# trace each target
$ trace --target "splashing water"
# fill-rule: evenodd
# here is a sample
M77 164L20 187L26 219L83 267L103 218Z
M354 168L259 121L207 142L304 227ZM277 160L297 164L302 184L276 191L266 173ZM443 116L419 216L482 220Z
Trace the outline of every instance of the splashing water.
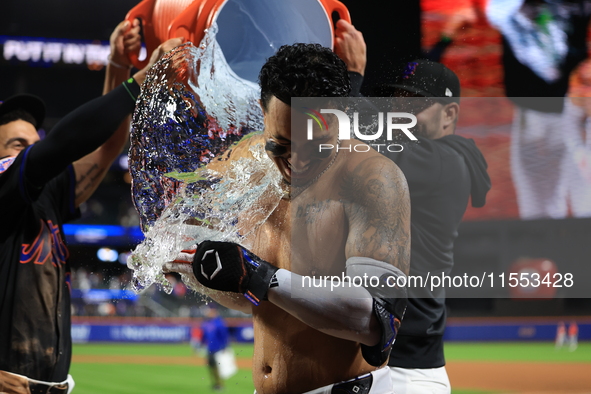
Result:
M176 48L160 60L148 73L132 119L131 146L129 153L130 170L132 177L132 197L140 218L141 227L144 233L152 226L166 206L171 203L184 180L179 174L190 174L222 153L233 143L254 130L262 130L263 124L262 113L258 104L259 90L257 85L237 77L227 64L215 38L217 29L215 25L207 32L199 47L187 43Z
M155 283L169 293L173 290L162 272L162 264L173 260L180 251L204 240L230 241L240 243L265 220L276 207L283 195L281 175L266 154L262 143L251 144L248 158L244 157L232 162L222 174L200 168L225 151L234 143L253 131L263 129L262 114L258 105L259 91L256 85L237 77L228 66L215 40L216 29L214 25L207 33L198 48L189 43L176 48L160 60L150 71L143 86L132 121L131 148L129 153L133 200L139 215L145 239L131 254L128 265L133 271L133 289L138 292Z
M262 144L257 144L250 149L253 158L241 158L233 162L230 167L223 175L207 170L200 171L199 175L202 179L179 190L176 200L167 207L146 234L146 238L132 253L127 265L134 270L134 290L140 291L153 283L159 284L169 294L172 290L162 273L162 264L174 260L179 251L190 248L205 240L236 242L248 247L243 241L263 223L278 205L284 193L281 175L265 152ZM191 284L186 279L185 284Z

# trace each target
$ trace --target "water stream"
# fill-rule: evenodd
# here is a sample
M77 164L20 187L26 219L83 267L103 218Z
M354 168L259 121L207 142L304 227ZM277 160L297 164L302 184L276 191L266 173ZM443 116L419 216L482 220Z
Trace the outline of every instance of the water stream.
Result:
M146 239L134 249L127 263L133 271L133 289L138 292L155 283L168 293L173 290L162 273L162 265L172 260L180 251L204 240L223 240L241 243L264 221L277 205L283 195L280 174L266 154L262 144L252 144L249 156L233 161L223 174L208 170L204 167L246 135L263 128L262 113L258 105L259 91L257 85L236 76L227 64L215 38L216 26L208 30L198 48L189 42L177 48L158 62L150 71L143 86L132 120L131 145L129 153L133 200L140 217L141 226Z

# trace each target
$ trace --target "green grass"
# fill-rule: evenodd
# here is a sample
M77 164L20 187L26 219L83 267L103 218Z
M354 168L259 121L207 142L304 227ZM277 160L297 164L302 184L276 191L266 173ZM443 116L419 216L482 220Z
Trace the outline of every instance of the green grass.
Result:
M190 365L162 365L106 363L74 363L71 368L71 373L76 381L76 394L94 394L98 393L119 394L183 393L207 393L212 392L207 367ZM449 362L458 361L513 361L536 362L591 362L591 342L580 343L576 351L570 352L566 349L556 350L553 343L506 342L496 343L445 343L446 358ZM102 355L195 357L189 344L124 344L101 343L97 344L78 344L74 346L74 355ZM238 373L226 382L225 394L252 394L254 389L250 369L240 369ZM232 346L238 358L251 358L253 353L253 345L233 344ZM495 394L491 391L461 389L454 389L452 394Z
M559 349L555 349L554 344L550 342L488 342L484 343L476 342L468 343L445 343L445 355L447 361L513 361L536 362L591 362L591 342L585 342L579 343L578 348L572 352L565 348Z
M153 365L122 364L74 363L71 368L71 373L76 382L74 394L95 394L99 393L118 394L174 393L205 393L212 392L208 371L206 366ZM226 381L224 393L233 394L252 394L254 390L250 370L239 370L237 374Z
M488 361L539 362L591 362L591 343L587 342L579 343L578 347L575 351L571 352L566 348L556 350L553 342L470 342L466 343L445 343L445 357L448 362L459 361L480 361L484 362ZM452 394L495 394L498 392L473 389L452 389Z
M210 376L206 366L182 365L158 365L111 363L79 363L73 362L70 372L76 381L75 394L95 394L99 393L118 394L175 393L203 393L214 392L211 388ZM101 343L97 344L74 344L74 355L125 356L166 356L177 357L182 356L195 357L189 344L122 344ZM231 394L252 394L254 390L250 369L240 369L237 374L226 381L224 393ZM252 358L253 350L252 345L232 344L236 356L242 358Z

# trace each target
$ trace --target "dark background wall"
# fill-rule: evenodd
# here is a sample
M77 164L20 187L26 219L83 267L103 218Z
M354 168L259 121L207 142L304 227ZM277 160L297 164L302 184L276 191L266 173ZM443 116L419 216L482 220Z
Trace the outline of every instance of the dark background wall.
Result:
M486 291L480 298L476 297L467 298L465 289L448 290L447 304L452 316L550 316L591 314L591 304L588 280L591 270L591 222L589 218L575 219L547 220L526 220L468 221L461 224L454 250L455 264L451 274L456 276L465 274L481 276L483 272L494 273L495 279L494 292ZM534 297L536 289L531 289L532 298L523 297L523 292L518 298L514 298L507 280L509 274L521 258L531 261L551 260L554 264L559 275L572 274L574 285L569 287L561 283L554 289L558 299L538 299ZM498 275L505 273L505 286L501 287Z
M391 80L399 71L403 64L420 56L421 46L421 12L419 0L391 0L387 1L379 0L362 1L358 0L340 0L346 5L350 12L353 25L363 33L367 46L367 67L362 91L369 95L373 86Z
M5 0L0 3L0 36L39 37L61 39L108 41L110 34L119 22L123 20L128 10L137 4L139 0L111 0L97 1L65 0ZM0 100L18 93L29 93L38 95L46 101L48 118L45 127L50 128L60 118L79 105L101 94L104 75L104 70L97 71L89 70L86 66L56 65L47 68L19 63L0 62Z

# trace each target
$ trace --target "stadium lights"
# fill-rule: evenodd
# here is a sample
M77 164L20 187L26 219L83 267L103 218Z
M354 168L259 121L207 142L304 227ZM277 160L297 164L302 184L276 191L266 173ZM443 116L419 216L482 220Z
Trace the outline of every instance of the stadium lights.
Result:
M99 248L97 252L97 256L100 261L107 262L114 262L118 260L119 254L117 251L106 247L102 247L104 248Z
M79 65L86 65L89 69L97 70L108 64L108 56L110 52L110 47L108 41L88 40L72 40L37 37L22 37L0 36L0 46L2 46L3 60L11 62L23 62L29 64L49 65L56 64ZM139 58L144 59L146 55L146 49L142 47Z
M127 227L115 225L99 225L77 224L65 224L63 228L66 239L69 245L92 245L127 246L135 245L142 241L144 237L142 232L138 226L132 227Z

